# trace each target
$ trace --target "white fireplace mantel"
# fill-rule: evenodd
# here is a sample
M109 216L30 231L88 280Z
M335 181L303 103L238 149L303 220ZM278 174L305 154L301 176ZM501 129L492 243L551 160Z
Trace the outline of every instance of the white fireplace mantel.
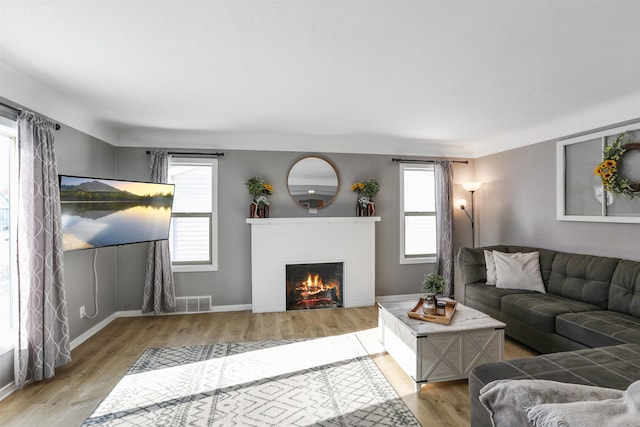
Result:
M351 307L373 305L375 301L375 223L382 219L379 217L306 217L302 218L247 218L247 223L251 225L252 279L252 312L273 312L286 310L286 264L338 262L344 262L344 307Z

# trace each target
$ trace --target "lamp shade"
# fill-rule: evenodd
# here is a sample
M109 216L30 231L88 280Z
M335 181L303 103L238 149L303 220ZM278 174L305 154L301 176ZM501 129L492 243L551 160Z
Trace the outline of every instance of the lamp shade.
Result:
M480 182L468 182L470 183L466 183L462 184L464 189L470 192L476 191L481 187L482 183Z
M455 206L458 207L460 209L465 209L466 207L467 202L466 199L458 199L457 201L456 199Z

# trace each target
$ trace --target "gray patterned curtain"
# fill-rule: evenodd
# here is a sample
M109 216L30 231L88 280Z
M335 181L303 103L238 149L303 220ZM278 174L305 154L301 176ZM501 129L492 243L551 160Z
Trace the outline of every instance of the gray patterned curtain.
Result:
M454 295L453 283L454 265L453 232L453 167L451 161L435 161L436 214L437 242L437 272L445 279L445 288L443 295L449 297Z
M18 269L18 345L15 352L15 383L20 389L28 379L38 381L55 376L55 368L71 361L65 292L63 281L63 256L59 191L54 151L54 124L29 112L21 112L18 118L18 136L19 158L17 247Z
M168 240L164 240L149 243L148 249L142 310L142 314L152 312L157 315L163 312L175 312L176 306L174 283L170 257L169 244ZM154 151L150 153L151 171L151 181L159 183L166 183L168 175L168 160L169 156L167 152Z

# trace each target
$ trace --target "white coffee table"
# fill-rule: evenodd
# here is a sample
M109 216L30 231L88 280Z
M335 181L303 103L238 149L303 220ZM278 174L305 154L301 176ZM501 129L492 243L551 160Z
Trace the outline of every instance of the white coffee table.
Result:
M379 327L382 342L386 350L406 373L415 381L416 391L420 391L422 384L467 378L472 368L482 363L502 361L504 356L504 332L505 324L481 312L459 303L449 325L443 325L411 318L406 314L418 304L416 300L396 302L379 303Z

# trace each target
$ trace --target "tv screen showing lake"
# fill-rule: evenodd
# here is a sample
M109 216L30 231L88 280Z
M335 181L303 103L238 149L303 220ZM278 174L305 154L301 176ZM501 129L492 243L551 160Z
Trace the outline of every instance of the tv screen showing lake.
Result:
M60 187L63 242L64 251L66 251L168 239L174 186L170 184L163 184L65 176L60 176Z

